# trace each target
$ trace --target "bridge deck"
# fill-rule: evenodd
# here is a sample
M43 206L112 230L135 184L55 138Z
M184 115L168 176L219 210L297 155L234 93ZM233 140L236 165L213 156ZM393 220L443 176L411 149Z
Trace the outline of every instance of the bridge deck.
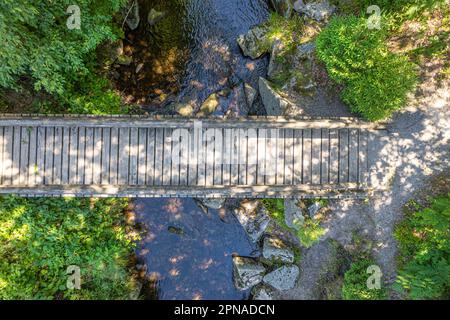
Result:
M371 177L377 155L374 147L385 133L382 127L347 118L325 119L288 119L276 117L256 117L228 120L219 118L202 120L196 119L157 117L22 116L1 115L0 120L0 194L12 193L27 196L72 196L207 197L280 197L339 196L350 193L358 194L372 188Z

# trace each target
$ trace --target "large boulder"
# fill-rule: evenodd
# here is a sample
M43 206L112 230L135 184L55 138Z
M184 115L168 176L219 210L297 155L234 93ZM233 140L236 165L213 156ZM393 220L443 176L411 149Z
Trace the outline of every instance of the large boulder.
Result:
M291 289L295 287L298 278L300 273L299 269L295 264L290 266L283 266L279 268L264 276L263 281L264 283L269 285L278 290L283 291Z
M208 208L213 209L217 209L215 210L222 208L226 200L225 198L208 198L206 199L201 199L199 200L202 204Z
M217 108L220 104L219 97L218 93L213 93L203 102L197 115L203 117L203 116L207 116L215 112Z
M263 206L260 206L259 201L255 200L247 200L242 202L240 207L234 210L234 214L247 233L249 237L252 241L256 243L261 237L267 228L269 224L270 220L269 216L266 210Z
M275 262L289 263L293 263L294 259L294 254L292 250L290 250L282 240L276 237L272 236L268 236L264 238L263 247L263 257L268 260Z
M328 21L332 14L335 12L336 8L335 6L330 4L328 0L322 0L309 2L305 4L303 0L299 0L294 3L294 10L310 18L320 22L324 22Z
M247 34L238 36L237 41L245 56L249 56L253 59L256 59L260 57L264 54L268 52L270 48L270 42L267 36L267 28L263 26L255 26L250 29Z
M254 259L252 258L236 256L237 257L233 257L233 273L235 285L239 290L245 290L249 289L258 284L263 280L263 276L266 271L263 265L259 263Z
M281 96L273 87L271 83L267 80L261 77L259 79L259 87L261 98L266 110L267 115L272 116L279 116L288 114L291 107L291 103L286 99Z
M285 222L287 226L296 230L300 230L301 226L303 226L305 219L302 213L302 212L301 208L297 205L297 201L293 199L285 199L284 204L284 214Z
M250 83L246 83L245 82L244 87L245 96L248 108L251 108L256 98L257 92L258 91L249 84Z
M281 15L286 18L290 18L292 15L294 11L294 0L271 0L272 5L277 13Z
M252 299L255 300L274 300L275 298L275 294L274 290L270 287L265 285L257 285L253 290Z

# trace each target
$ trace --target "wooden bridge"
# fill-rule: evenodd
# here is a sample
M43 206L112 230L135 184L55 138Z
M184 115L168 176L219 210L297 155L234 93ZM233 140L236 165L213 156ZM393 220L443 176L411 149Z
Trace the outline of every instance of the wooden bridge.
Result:
M312 118L252 117L233 119L214 118L202 119L190 119L174 117L115 116L27 115L0 115L0 194L13 194L28 196L204 197L332 197L365 196L367 191L384 189L382 182L386 163L381 151L390 139L383 125L366 123L353 118Z

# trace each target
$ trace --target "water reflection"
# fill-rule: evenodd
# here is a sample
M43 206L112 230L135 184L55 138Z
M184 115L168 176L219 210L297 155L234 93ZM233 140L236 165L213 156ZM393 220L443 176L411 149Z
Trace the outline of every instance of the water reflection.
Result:
M245 232L233 215L230 208L215 210L201 208L194 199L136 199L135 204L136 221L145 227L146 232L137 250L138 257L147 267L147 278L150 279L143 291L148 295L158 294L160 299L244 299L248 297L249 292L236 290L233 283L232 274L232 254L247 255L254 255L257 248L250 242Z

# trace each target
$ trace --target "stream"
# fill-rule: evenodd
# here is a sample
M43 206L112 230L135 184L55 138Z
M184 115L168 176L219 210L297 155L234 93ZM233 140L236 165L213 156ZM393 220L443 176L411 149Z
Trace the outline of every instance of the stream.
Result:
M121 67L123 89L130 97L130 101L143 105L149 112L164 113L170 103L191 101L198 106L211 94L220 90L227 90L228 94L223 96L215 114L224 114L231 109L237 114L260 114L261 110L239 110L239 101L244 83L251 83L256 89L259 76L266 76L268 57L253 61L243 56L236 41L239 34L246 33L249 28L266 20L269 15L268 3L264 0L151 0L139 2L141 22L137 29L127 32L124 50L133 56L133 65ZM236 254L242 256L258 255L257 248L248 238L244 230L234 216L230 205L218 210L206 209L194 199L135 199L134 206L136 221L146 231L136 250L139 261L146 266L148 298L165 299L248 299L250 292L235 289L232 274L232 256ZM146 19L152 9L163 15L152 26ZM140 65L139 72L134 71Z

